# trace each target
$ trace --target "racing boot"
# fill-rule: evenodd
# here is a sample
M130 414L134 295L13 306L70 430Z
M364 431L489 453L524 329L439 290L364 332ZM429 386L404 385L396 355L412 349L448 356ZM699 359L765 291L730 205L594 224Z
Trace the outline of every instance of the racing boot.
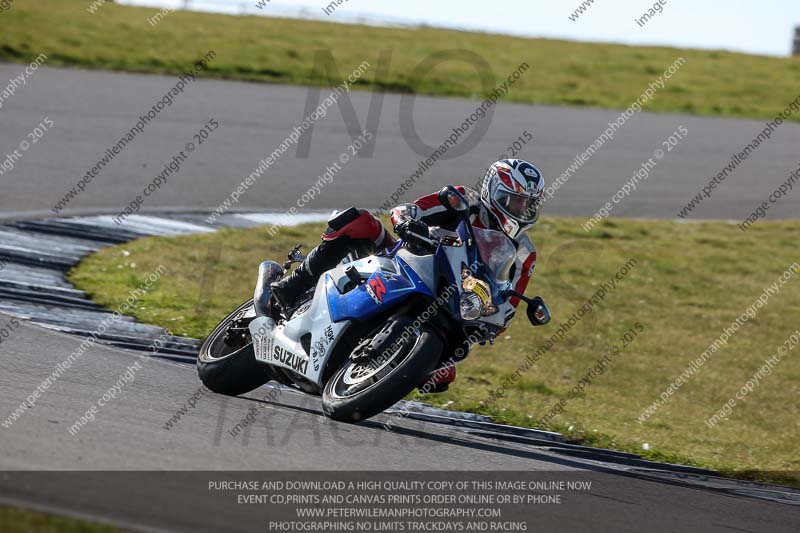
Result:
M336 241L325 241L310 251L303 262L290 274L279 281L271 285L272 295L281 307L285 310L292 308L303 294L312 289L322 274L336 266L350 251L349 243L344 239Z
M308 258L302 264L287 276L276 282L271 285L272 295L278 303L284 309L289 309L294 305L298 298L312 288L318 277L313 275L308 266Z

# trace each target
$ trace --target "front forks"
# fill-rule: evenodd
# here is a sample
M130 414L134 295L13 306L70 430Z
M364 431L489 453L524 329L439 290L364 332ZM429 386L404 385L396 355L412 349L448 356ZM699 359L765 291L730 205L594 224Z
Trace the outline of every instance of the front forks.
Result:
M252 342L250 336L249 325L255 317L246 318L240 317L233 321L226 331L223 341L226 345L234 349L238 349L243 347Z

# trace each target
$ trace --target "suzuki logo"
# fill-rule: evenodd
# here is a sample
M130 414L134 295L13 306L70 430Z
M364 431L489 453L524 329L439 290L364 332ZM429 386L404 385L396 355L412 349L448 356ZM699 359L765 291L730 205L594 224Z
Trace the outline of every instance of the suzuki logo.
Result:
M386 287L381 277L377 273L369 282L366 288L367 291L373 300L380 306L383 302L384 296L386 295L387 291Z

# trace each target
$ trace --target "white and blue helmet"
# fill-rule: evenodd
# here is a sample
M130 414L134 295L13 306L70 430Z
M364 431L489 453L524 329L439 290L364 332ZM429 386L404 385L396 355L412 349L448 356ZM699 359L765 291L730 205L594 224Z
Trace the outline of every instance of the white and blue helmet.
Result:
M519 159L505 159L492 164L487 171L481 189L481 202L500 228L511 238L515 239L537 222L540 214L540 208L544 198L544 179L540 171L529 162Z

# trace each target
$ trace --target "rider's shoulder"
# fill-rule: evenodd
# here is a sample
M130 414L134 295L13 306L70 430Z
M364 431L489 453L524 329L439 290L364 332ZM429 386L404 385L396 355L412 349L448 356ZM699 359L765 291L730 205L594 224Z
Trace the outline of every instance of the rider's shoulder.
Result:
M529 237L527 233L523 233L517 237L516 241L518 246L518 250L526 250L529 252L535 252L535 247L533 243Z

